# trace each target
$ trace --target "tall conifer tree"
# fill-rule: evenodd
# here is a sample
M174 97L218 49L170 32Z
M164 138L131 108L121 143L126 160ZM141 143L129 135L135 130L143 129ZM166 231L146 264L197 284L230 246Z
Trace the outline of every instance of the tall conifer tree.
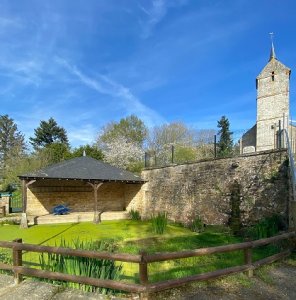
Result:
M217 153L219 157L225 157L231 155L233 150L233 146L232 133L230 130L230 124L228 119L224 116L222 116L218 123L217 127L219 128L218 134L220 138L218 144L218 149Z

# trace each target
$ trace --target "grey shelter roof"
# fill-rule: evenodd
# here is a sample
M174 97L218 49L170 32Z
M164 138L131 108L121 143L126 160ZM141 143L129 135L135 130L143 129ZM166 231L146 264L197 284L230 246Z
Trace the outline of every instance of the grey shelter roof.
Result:
M119 181L133 183L144 183L145 181L141 179L141 177L134 174L111 165L87 156L80 157L68 160L58 163L37 171L17 176L21 179L36 179L40 178L45 179L69 179L84 180L88 181L92 180L101 181Z

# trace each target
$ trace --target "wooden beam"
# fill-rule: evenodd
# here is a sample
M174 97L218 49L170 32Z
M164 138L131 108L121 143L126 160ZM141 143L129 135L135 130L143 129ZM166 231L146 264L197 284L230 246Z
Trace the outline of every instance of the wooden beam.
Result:
M97 182L91 183L93 182L88 182L86 183L93 187L94 195L94 217L93 222L96 223L96 224L101 222L101 215L98 211L98 198L97 194L98 190L103 183L102 182L98 183Z
M102 259L125 262L138 263L142 262L141 255L130 254L122 253L112 253L104 251L78 250L80 249L65 248L48 246L43 246L32 244L21 243L5 241L0 241L0 247L5 248L17 250L22 250L27 252L48 253L64 255L69 256L89 258Z
M27 190L29 186L30 185L37 181L35 180L26 181L25 179L22 179L22 214L20 227L23 228L28 228L28 223L26 211L27 211Z
M24 179L22 179L22 212L25 213L26 213L27 199L27 191L26 180Z

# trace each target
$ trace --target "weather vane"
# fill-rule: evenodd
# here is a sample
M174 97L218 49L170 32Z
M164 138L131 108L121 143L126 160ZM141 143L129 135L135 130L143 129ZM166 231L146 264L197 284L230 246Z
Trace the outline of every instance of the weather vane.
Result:
M271 32L269 34L272 42L273 42L274 34L275 33Z

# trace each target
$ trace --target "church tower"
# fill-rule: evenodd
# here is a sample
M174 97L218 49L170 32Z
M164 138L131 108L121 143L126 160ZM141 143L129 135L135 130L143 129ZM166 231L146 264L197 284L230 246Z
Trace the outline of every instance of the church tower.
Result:
M273 149L277 148L277 140L276 136L280 123L281 129L285 128L288 129L289 125L289 92L290 76L291 70L279 61L276 57L274 46L272 41L270 57L268 62L256 79L257 97L257 109L256 144L256 152Z

